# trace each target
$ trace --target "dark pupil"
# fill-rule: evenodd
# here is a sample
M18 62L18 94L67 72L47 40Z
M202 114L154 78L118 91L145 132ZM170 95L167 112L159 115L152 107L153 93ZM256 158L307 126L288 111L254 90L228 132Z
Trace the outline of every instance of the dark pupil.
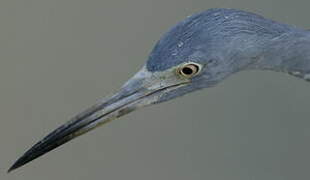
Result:
M183 74L187 75L191 75L193 72L193 70L192 69L188 67L184 67L182 70Z

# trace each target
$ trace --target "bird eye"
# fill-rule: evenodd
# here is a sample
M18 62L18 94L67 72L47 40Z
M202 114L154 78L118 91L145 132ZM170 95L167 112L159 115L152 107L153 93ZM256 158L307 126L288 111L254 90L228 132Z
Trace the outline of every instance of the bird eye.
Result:
M178 70L178 73L182 76L188 78L192 77L196 75L200 72L201 66L201 65L194 63L190 62L192 63L187 63L182 65Z

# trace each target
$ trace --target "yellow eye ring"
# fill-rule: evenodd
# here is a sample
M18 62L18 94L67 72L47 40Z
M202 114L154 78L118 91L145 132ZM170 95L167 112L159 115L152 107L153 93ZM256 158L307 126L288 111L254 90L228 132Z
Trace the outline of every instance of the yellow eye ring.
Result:
M201 68L201 65L196 63L190 62L185 64L184 64L178 68L178 74L184 77L189 78L190 78L196 75L200 72Z

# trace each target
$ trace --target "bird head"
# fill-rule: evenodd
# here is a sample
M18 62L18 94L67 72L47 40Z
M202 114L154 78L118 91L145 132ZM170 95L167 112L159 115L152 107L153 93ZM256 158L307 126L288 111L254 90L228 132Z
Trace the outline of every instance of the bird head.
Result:
M222 9L212 9L189 17L175 26L162 37L160 41L156 44L147 61L137 73L125 83L117 93L111 97L101 100L97 104L73 118L72 120L58 128L40 141L31 148L19 159L14 164L9 171L13 170L52 150L76 137L85 133L99 126L141 107L166 101L199 89L210 87L214 86L230 75L241 70L245 69L255 61L258 61L266 46L271 39L288 30L288 26L280 24L275 24L271 21L254 14L236 10Z

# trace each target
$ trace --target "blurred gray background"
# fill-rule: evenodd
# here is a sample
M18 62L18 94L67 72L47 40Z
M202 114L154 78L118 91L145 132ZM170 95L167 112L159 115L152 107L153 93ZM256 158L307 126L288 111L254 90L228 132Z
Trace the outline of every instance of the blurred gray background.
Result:
M156 180L160 179L175 180L262 180L310 179L310 119L310 84L306 82L284 74L258 71L238 73L214 88L206 89L166 103L142 109L87 134L55 150L10 174L6 174L6 170L22 153L48 133L101 98L114 92L141 67L157 40L173 25L193 13L215 7L227 7L241 9L257 13L272 19L310 29L309 10L310 1L268 0L253 1L239 0L99 0L0 0L0 119L0 141L1 145L0 158L0 180L52 180L56 179L77 180L87 179L132 180Z

